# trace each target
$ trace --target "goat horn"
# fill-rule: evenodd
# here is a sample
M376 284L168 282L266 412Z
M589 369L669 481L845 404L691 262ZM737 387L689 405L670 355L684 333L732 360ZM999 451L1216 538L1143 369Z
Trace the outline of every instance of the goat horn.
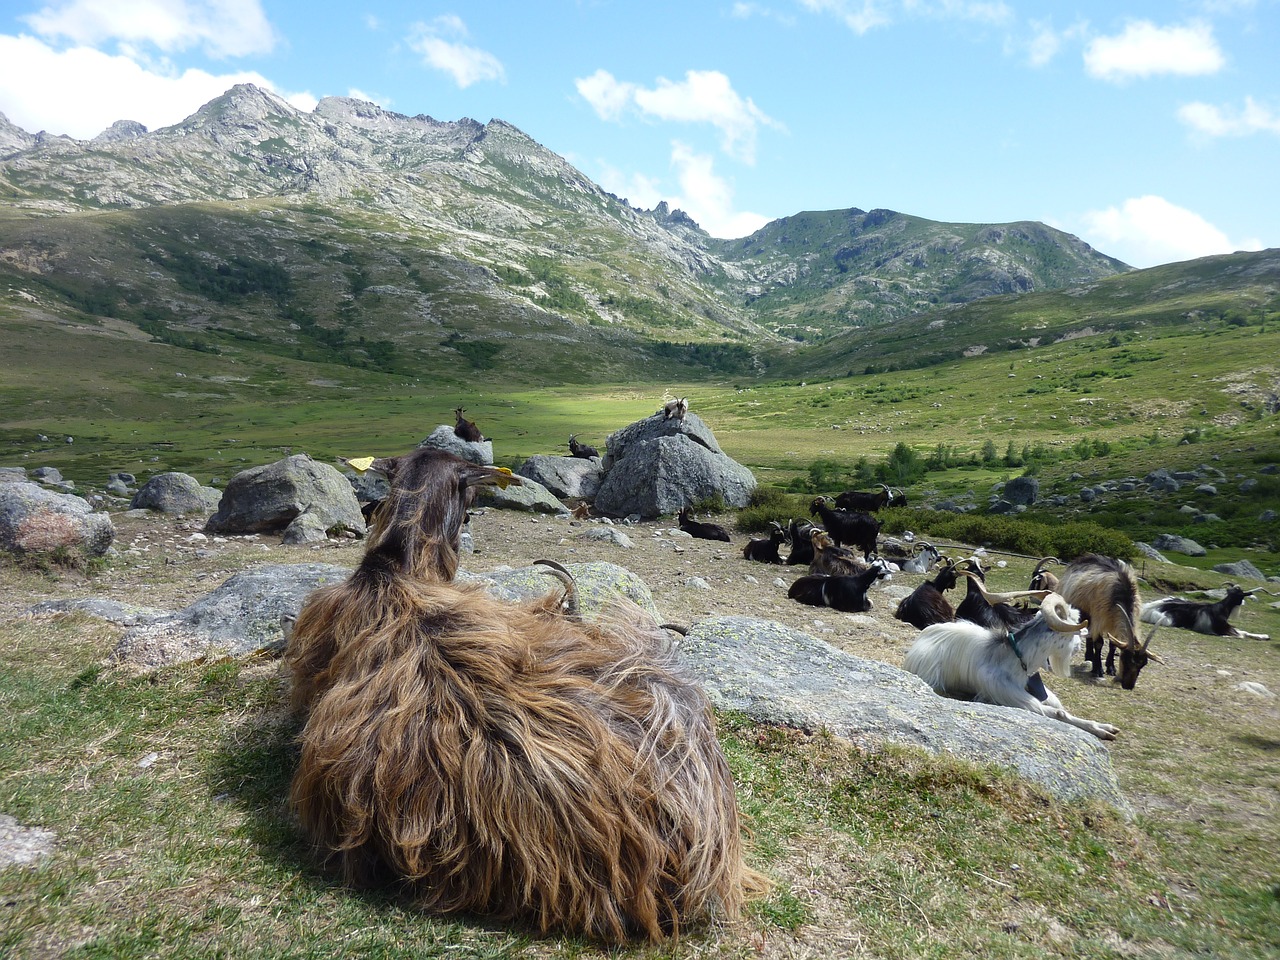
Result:
M1040 607L1040 611L1046 623L1056 632L1069 633L1074 633L1088 626L1088 620L1083 620L1077 622L1071 621L1068 617L1071 609L1069 603L1059 594L1046 591L1040 591L1045 594Z
M977 575L966 569L960 572L977 584L982 595L987 602L993 605L1012 602L1013 600L1029 598L1039 600L1043 603L1053 594L1046 590L1037 590L1015 591L1000 593L989 592Z
M686 636L689 628L685 625L673 623L661 623L658 628L671 631L681 636Z
M548 568L545 572L561 580L565 587L565 594L562 601L567 618L574 620L580 620L576 589L576 584L572 575L564 566L555 561L547 559L536 560L535 565L542 565Z

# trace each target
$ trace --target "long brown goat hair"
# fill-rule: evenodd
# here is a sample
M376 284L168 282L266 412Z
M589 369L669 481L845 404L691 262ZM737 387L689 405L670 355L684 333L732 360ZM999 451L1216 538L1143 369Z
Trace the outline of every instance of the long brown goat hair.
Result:
M377 513L364 559L348 581L314 592L301 610L285 655L293 678L293 705L306 716L290 800L322 859L353 885L404 883L422 907L437 913L467 912L615 942L638 936L657 941L702 920L737 917L746 898L767 889L767 880L745 865L733 778L716 739L713 714L702 690L680 673L669 636L636 606L620 604L592 625L565 614L561 588L532 603L510 604L489 597L480 587L453 583L466 510L478 486L519 480L435 449L423 448L404 456L374 460L372 468L387 476L392 491Z

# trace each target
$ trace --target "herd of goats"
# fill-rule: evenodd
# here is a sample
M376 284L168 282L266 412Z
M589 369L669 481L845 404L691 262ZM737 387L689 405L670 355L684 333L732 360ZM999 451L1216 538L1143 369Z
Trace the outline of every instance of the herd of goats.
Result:
M562 586L536 601L513 605L455 578L468 508L478 487L522 483L508 471L426 447L368 465L388 480L389 492L374 512L363 558L349 579L311 593L294 623L285 648L294 708L302 719L299 759L289 798L320 859L354 885L391 884L408 890L429 912L470 914L615 943L637 938L659 941L711 919L734 919L748 900L769 890L770 880L747 865L734 780L717 739L713 713L703 690L681 668L674 633L625 601L591 621L578 616L572 576L551 560L542 568ZM934 576L901 602L896 616L922 629L905 663L936 689L1035 711L1111 740L1117 728L1071 716L1039 679L1045 665L1064 675L1086 628L1094 675L1100 676L1102 641L1120 650L1119 681L1129 689L1152 654L1133 630L1139 614L1135 576L1124 562L1096 556L1080 557L1053 575L1042 562L1029 592L990 594L978 559L949 560L922 543L901 565ZM866 610L866 589L890 570L877 548L878 522L872 514L820 499L812 504L820 525L795 523L743 548L747 559L810 566L789 591L800 602L853 611ZM1168 598L1146 618L1178 626L1221 628L1246 594L1234 586L1225 601L1204 607ZM679 524L692 535L729 540L726 530L693 520L685 510ZM967 594L957 609L944 595L964 577ZM1039 598L1038 612L1014 604L1022 598Z

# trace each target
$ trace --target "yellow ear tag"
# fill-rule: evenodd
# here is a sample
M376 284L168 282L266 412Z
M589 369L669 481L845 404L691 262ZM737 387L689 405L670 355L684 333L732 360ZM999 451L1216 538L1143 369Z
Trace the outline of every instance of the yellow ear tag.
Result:
M346 464L361 473L367 471L376 458L369 456L350 459L346 460Z
M494 468L499 475L496 479L496 484L501 489L506 489L512 482L512 472L509 468L502 467Z

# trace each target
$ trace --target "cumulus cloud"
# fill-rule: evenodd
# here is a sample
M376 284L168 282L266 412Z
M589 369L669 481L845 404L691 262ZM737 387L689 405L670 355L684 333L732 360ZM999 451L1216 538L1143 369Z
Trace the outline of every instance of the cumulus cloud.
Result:
M754 163L758 129L762 126L782 126L759 109L750 98L743 98L734 90L728 77L717 71L688 70L683 81L678 83L660 77L652 89L618 80L605 70L598 70L595 74L575 81L577 90L603 120L618 120L631 107L648 118L683 123L706 123L720 131L724 152L746 163Z
M606 164L596 176L603 189L626 199L636 208L651 209L664 200L672 209L682 209L712 236L728 239L749 235L769 222L769 218L752 212L735 210L733 185L715 172L713 158L677 141L673 141L670 164L677 186L675 191L664 189L660 179L639 173L627 173Z
M1236 110L1200 102L1187 103L1178 110L1178 117L1182 122L1197 132L1210 137L1245 136L1257 133L1267 133L1280 134L1280 115L1266 106L1247 96L1243 108Z
M461 89L478 82L487 81L505 82L505 70L500 60L488 52L465 43L469 34L464 22L457 15L442 15L427 23L418 23L413 26L408 41L409 47L422 56L425 63L432 68L448 74Z
M1264 245L1257 239L1233 241L1221 230L1196 213L1176 205L1158 196L1149 195L1125 200L1121 205L1085 213L1083 236L1093 246L1134 266L1144 267L1243 250L1260 250Z
M1113 82L1164 74L1191 76L1214 74L1224 66L1225 59L1213 35L1211 24L1199 20L1182 26L1160 27L1149 21L1130 21L1119 35L1094 38L1087 46L1084 53L1085 72L1094 77Z
M311 111L318 101L309 92L289 93L277 89L271 82L256 72L237 72L215 75L202 70L168 71L148 68L125 56L112 55L83 46L59 51L31 36L0 36L0 99L10 120L30 133L42 130L83 139L94 137L119 119L134 120L151 129L176 124L237 83L251 83L278 94L300 110Z
M55 0L37 12L21 18L40 38L50 42L64 41L78 47L97 47L110 42L118 43L123 50L136 52L144 48L153 47L166 54L199 47L214 58L236 57L268 52L275 46L278 37L257 0L63 0Z

